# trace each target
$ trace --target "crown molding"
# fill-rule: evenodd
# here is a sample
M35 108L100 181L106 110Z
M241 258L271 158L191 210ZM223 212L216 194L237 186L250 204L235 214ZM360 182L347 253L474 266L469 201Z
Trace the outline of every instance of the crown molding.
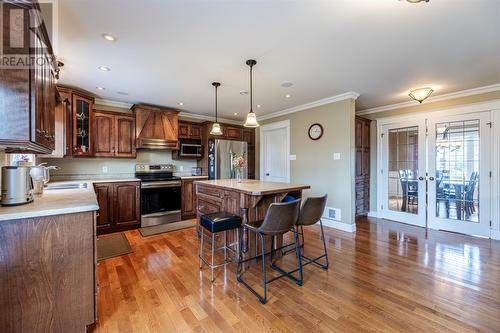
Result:
M496 84L480 87L464 90L454 92L435 96L430 97L424 101L427 103L443 101L453 99L475 95L492 92L500 91L500 83ZM382 112L397 109L415 106L420 106L414 101L407 101L373 108L357 111L355 115L364 115Z
M293 107L272 113L259 116L259 120L265 120L273 118L280 116L297 112L324 105L339 101L346 100L350 99L355 100L360 96L360 94L352 91L349 92L333 96Z
M182 117L201 120L208 121L214 121L214 116L203 115L187 112L182 110L179 114L180 117ZM218 117L218 121L221 123L227 123L237 125L242 125L244 121L235 120L222 118Z
M130 109L133 105L134 104L123 102L115 101L106 99L96 98L95 99L94 104L100 105L113 107Z

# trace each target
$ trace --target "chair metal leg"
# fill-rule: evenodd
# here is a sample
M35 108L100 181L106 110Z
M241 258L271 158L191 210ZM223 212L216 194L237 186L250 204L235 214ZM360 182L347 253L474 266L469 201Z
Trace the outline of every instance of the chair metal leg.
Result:
M295 247L296 251L297 264L297 268L299 273L299 279L295 281L297 285L301 286L303 282L302 260L301 255L301 246L299 242L298 232L294 232L294 236L296 245Z
M224 231L224 263L227 263L227 231ZM225 265L224 267L226 267Z
M302 242L301 247L303 248L305 243L304 234L303 225L300 225L301 233Z
M214 280L214 268L215 262L214 264L215 248L215 233L212 233L212 242L211 247L212 251L211 262L211 282L215 281Z
M202 269L203 265L203 259L202 261L203 251L203 245L204 233L202 229L201 231L200 243L199 256L199 268Z
M271 242L272 247L270 253L271 262L270 264L271 268L281 273L282 275L287 277L293 281L298 285L302 285L302 268L300 252L300 245L299 234L298 227L293 229L294 235L294 243L289 245L294 245L295 248L293 249L295 252L297 257L298 263L297 269L288 272L284 270L280 267L274 264L272 255L273 251L274 241L274 235ZM297 278L291 274L299 270L299 277ZM275 279L271 279L270 282L274 280ZM297 248L298 250L299 252L297 252Z
M325 239L323 227L322 221L320 218L321 239L322 238L324 249L324 253L326 261L326 265L323 265L322 268L327 269L328 269L329 265L328 255L327 250L326 241Z
M264 294L263 298L261 298L259 299L261 303L266 304L267 300L267 278L265 264L265 245L264 236L261 234L259 234L261 238L262 250L262 262L263 278L263 282ZM272 254L272 250L271 248L271 252Z
M242 264L243 259L242 254L242 249L243 249L240 242L242 241L243 236L243 232L239 233L239 230L238 233L238 240L239 246L238 244L238 249L237 256L238 254L237 271L237 280L238 282L242 282L241 275Z

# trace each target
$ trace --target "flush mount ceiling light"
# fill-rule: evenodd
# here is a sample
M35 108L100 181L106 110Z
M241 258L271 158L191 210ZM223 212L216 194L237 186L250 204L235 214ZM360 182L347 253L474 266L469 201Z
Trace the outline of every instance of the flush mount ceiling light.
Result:
M104 66L99 66L98 69L102 71L107 71L105 72L110 71L112 70L108 67Z
M116 37L112 35L107 33L104 33L101 35L105 40L113 42L117 40L117 38Z
M412 3L427 2L431 1L429 0L406 0L407 2Z
M245 122L243 126L246 127L250 127L252 128L259 127L259 125L256 118L256 115L253 110L253 67L257 62L251 59L246 61L246 63L250 68L250 111L247 115L246 121Z
M432 88L428 87L423 87L425 88L420 88L410 91L409 96L413 99L421 103L431 95L434 91Z
M291 98L291 95L289 94L287 94L283 97L287 98Z
M215 88L215 123L213 123L212 128L210 132L211 135L221 135L223 134L219 123L218 122L217 114L218 112L218 101L217 103L218 97L218 88L221 84L218 82L213 82L212 84Z

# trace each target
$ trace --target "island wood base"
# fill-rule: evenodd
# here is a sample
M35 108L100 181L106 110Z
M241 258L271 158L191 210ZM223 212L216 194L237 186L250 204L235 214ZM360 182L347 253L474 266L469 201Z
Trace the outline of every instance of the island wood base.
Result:
M265 182L254 180L243 180L240 184L233 180L214 180L210 181L195 181L197 200L197 211L198 229L200 233L199 220L201 215L215 212L224 211L241 216L244 223L256 221L264 219L266 213L269 206L273 203L281 202L285 196L290 195L296 198L301 198L303 189L310 188L306 185L296 185L280 183ZM243 254L244 259L261 254L261 247L255 234L251 232L246 232L243 236L243 244L239 245L247 251ZM237 234L235 230L227 232L227 245L236 241ZM282 247L282 239L278 236L275 242L275 248ZM268 245L270 244L270 239L267 239Z

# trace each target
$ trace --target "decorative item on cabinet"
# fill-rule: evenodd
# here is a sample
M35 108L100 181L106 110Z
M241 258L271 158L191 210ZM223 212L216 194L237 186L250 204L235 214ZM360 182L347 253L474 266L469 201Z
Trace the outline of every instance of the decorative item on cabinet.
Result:
M8 19L4 23L3 31L24 31L34 37L25 39L26 45L17 49L17 54L22 54L31 59L45 59L41 61L35 61L31 68L0 68L0 100L2 104L0 111L0 148L4 148L8 152L18 152L50 154L54 148L55 126L54 114L57 94L55 88L55 74L58 70L58 65L54 55L45 25L41 17L36 21L42 23L34 27L29 26L31 20L22 20L23 27L10 28ZM36 1L30 2L10 2L3 5L7 14L7 8L23 11L26 17L30 15L40 15L40 7Z
M355 184L356 200L355 204L357 216L367 214L369 210L370 177L370 120L356 116L355 123L355 149L356 153L355 158Z
M178 149L178 111L171 109L147 105L141 104L135 104L132 108L136 115L136 147L144 149Z
M136 157L135 130L135 118L133 114L129 114L116 112L98 111L94 111L94 134L93 138L94 146L93 152L95 157L115 157L134 158Z
M96 193L99 207L99 214L97 218L97 233L101 234L137 228L140 226L140 182L135 181L130 182L100 183L94 183L94 189Z

